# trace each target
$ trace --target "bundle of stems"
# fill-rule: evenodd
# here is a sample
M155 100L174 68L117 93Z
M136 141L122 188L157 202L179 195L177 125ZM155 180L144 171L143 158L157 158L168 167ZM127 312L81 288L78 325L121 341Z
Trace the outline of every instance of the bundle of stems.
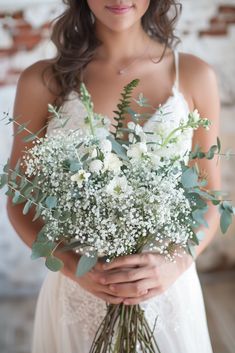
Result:
M144 314L144 310L138 305L132 305L128 306L123 304L109 304L107 308L107 312L97 331L96 335L91 346L90 353L160 353L160 351L154 336L154 332L157 320L157 317L152 330L151 329Z

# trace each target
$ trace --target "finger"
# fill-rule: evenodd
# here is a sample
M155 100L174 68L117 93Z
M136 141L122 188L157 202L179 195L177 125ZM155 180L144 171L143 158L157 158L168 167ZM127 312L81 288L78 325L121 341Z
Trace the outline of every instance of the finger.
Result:
M96 293L92 293L95 295L106 302L106 303L115 304L119 304L123 302L124 298L112 296L113 295L109 295L102 292L94 292Z
M100 283L105 284L110 284L121 283L132 282L143 279L148 278L155 277L155 268L147 267L141 267L139 268L131 268L123 270L113 271L103 271L105 272L99 274L100 278L99 279Z
M139 297L145 295L149 289L155 288L157 286L156 281L155 279L151 279L147 279L139 280L139 281L121 284L113 284L109 286L109 288L113 294L116 294L116 296L125 297Z
M138 254L122 256L115 259L112 262L103 264L103 268L104 270L108 270L116 268L132 266L143 266L154 263L153 262L153 260L155 255L150 253L141 253L143 254Z
M150 289L147 294L141 296L136 298L130 298L124 299L123 304L128 305L135 305L140 304L140 303L145 301L155 296L162 294L164 291L164 289L162 288L157 287L157 288Z

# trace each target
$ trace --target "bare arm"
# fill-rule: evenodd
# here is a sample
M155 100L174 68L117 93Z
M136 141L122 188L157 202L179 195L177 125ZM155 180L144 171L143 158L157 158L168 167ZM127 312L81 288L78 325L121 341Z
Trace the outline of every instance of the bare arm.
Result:
M43 83L41 75L46 63L44 62L39 62L25 70L21 76L18 83L14 107L14 117L21 117L17 120L22 124L31 121L27 128L32 132L37 132L46 124L48 116L48 103L53 104L55 98L53 95ZM119 304L123 300L117 296L113 296L108 286L95 282L92 277L88 274L79 279L75 274L79 256L72 251L64 253L57 251L54 254L64 262L64 266L61 271L67 276L80 284L83 288L107 302ZM25 204L13 205L10 197L7 204L8 216L14 228L24 243L31 247L44 222L40 219L32 223L34 213L32 209L25 217L22 212ZM22 139L24 134L18 134L14 139L10 160L11 167L14 167L18 159L22 156L22 152L26 146L29 148L33 145L31 143L25 144ZM102 274L101 264L97 264L95 268L96 273Z
M55 97L45 85L42 79L42 72L46 65L49 65L44 60L33 65L24 71L21 75L18 82L14 106L14 111L13 116L19 118L18 121L22 124L30 121L30 123L27 127L31 132L36 132L42 128L46 124L48 116L48 105L49 103L53 104ZM42 219L32 222L33 216L33 211L32 209L25 217L22 212L24 205L25 204L13 205L10 197L8 199L7 208L9 219L17 233L26 244L31 247L37 235L43 224ZM15 136L11 153L10 162L11 167L14 167L18 159L22 156L22 152L26 146L30 148L33 143L24 143L23 140L24 133ZM75 270L75 264L71 262L71 257L75 255L69 253L61 255L60 253L60 258L66 263L66 267L72 267L72 270ZM16 131L16 126L14 126L14 130Z
M204 62L197 58L192 56L186 56L186 60L190 58L186 64L188 67L184 72L188 75L188 79L192 96L193 107L198 110L201 116L209 119L212 123L209 131L202 128L198 129L194 134L193 141L193 149L197 143L201 146L203 151L208 151L210 147L216 143L216 139L219 134L220 101L216 76L211 67ZM204 232L205 236L196 250L196 257L201 254L211 241L215 234L219 224L219 213L216 207L210 204L209 209L205 217L209 226L208 228L204 227L199 228ZM198 161L199 169L208 177L208 184L207 188L210 190L220 190L221 188L220 164L216 157L212 160L207 160L205 159ZM190 81L189 75L192 77Z

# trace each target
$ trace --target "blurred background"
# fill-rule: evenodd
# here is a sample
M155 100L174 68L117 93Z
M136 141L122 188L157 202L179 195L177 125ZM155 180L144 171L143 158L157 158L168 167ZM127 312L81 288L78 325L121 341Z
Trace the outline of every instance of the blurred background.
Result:
M235 0L182 0L183 12L177 28L178 33L182 39L179 50L192 53L202 58L212 65L217 73L220 89L220 95L222 104L220 137L224 151L231 149L235 152ZM0 353L29 353L31 340L33 319L37 295L46 271L42 262L30 260L30 250L26 247L15 233L8 221L5 208L6 200L3 190L0 194ZM49 42L50 30L50 21L60 13L63 8L60 0L0 0L0 117L6 112L12 113L16 85L19 75L23 69L39 59L50 58L54 53L54 46ZM199 258L197 263L204 294L210 333L215 353L235 353L235 242L235 223L224 237L219 231L209 249ZM229 161L222 159L223 190L230 191L231 199L235 202L235 158ZM12 135L11 126L6 126L1 121L0 126L0 164L4 164L11 150Z

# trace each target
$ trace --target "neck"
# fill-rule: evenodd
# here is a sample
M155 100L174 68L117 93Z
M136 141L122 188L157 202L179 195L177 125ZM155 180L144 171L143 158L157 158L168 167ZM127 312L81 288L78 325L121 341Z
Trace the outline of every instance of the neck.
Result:
M102 42L101 46L97 49L96 56L99 59L107 61L111 61L114 63L119 63L127 59L137 57L143 53L146 49L146 47L150 46L152 41L150 37L146 34L141 25L141 23L136 24L127 30L119 32L115 32L107 29L104 25L97 20L96 23L96 35L98 39Z

